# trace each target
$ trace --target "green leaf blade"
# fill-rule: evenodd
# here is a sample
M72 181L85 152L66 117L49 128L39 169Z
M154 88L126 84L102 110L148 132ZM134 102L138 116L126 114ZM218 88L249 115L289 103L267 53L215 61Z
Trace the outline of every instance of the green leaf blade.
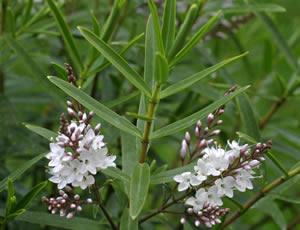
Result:
M246 89L250 87L251 86L245 86L226 96L218 100L201 110L179 121L177 121L173 123L154 131L150 137L152 139L170 135L185 129L196 123L197 121L202 119L204 118L210 113L217 109L224 104L229 101L240 93L245 91Z
M162 36L164 47L166 54L168 54L168 53L171 48L172 47L175 35L176 15L176 0L166 0L165 3L163 16L162 27Z
M51 82L60 88L66 93L72 97L99 116L101 118L119 129L124 131L130 134L138 137L142 137L142 135L139 129L130 122L105 106L88 95L81 90L71 85L71 84L60 79L52 76L51 76L49 77L48 77Z
M141 212L147 197L150 181L150 169L147 163L139 164L141 163L137 164L133 171L132 178L130 184L130 191L129 195L130 203L129 212L132 219L135 220Z
M129 211L127 207L123 212L121 219L120 228L120 230L138 230L138 221L137 219L133 220L132 219L129 214Z
M181 91L191 86L199 81L204 78L208 76L212 73L216 71L226 65L248 54L246 53L243 54L229 59L227 59L202 71L182 80L172 85L160 92L159 97L161 99L165 98Z
M79 29L84 38L90 43L109 61L126 77L129 82L130 82L137 88L142 92L146 94L149 97L151 97L151 91L144 81L143 80L135 70L119 55L107 44L93 33L87 29L82 27L79 27Z
M28 124L24 123L25 127L35 133L45 138L50 141L52 138L56 138L58 134L54 132L39 126Z

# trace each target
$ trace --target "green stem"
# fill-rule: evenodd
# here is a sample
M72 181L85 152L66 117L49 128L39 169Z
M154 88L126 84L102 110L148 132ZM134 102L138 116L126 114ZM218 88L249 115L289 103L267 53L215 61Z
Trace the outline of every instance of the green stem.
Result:
M225 221L221 228L222 229L223 229L233 222L235 220L245 213L246 211L258 201L262 198L269 192L286 181L300 173L300 168L296 168L288 173L289 177L287 177L283 176L277 179L270 184L268 185L262 190L258 193L250 200L242 207L244 207L243 211L237 211Z
M8 0L3 0L2 5L1 19L0 30L0 35L3 35L5 30L6 18L7 1ZM4 74L0 69L0 94L3 94L4 92Z
M152 124L155 111L155 108L158 101L158 95L160 88L161 85L160 84L156 84L153 94L149 102L147 114L147 117L151 119L151 120L147 121L145 125L143 138L142 140L142 144L139 162L142 163L144 163L147 155L147 151L149 143L149 138Z

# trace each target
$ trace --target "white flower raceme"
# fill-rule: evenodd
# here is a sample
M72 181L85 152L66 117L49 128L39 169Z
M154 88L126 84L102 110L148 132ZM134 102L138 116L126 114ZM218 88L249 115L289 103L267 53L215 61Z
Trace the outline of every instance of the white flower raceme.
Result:
M54 183L57 183L59 189L64 188L68 183L75 187L80 187L84 189L96 182L94 176L99 171L108 167L116 167L114 161L116 156L108 156L108 150L103 141L104 136L95 133L95 131L88 125L81 121L82 122L71 122L71 124L67 126L67 132L58 136L55 143L50 143L50 150L52 151L45 156L50 160L48 164L50 168L50 172L53 176L49 180ZM69 152L66 152L66 149L71 149L73 153ZM87 117L86 114L81 117Z

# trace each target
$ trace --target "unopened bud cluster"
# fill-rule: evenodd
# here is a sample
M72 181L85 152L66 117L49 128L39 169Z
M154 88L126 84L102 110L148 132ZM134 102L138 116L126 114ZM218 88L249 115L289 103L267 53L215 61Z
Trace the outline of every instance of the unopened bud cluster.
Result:
M186 132L180 152L180 157L184 165L193 161L197 161L193 171L188 171L174 177L174 180L178 183L178 191L184 191L189 189L194 192L194 196L190 197L185 201L185 205L189 207L186 216L192 216L196 217L195 225L199 226L201 222L207 227L211 227L220 221L219 217L225 215L230 209L219 209L223 204L222 197L226 196L232 198L235 190L243 192L247 189L253 189L252 179L255 178L253 170L264 160L263 154L269 151L272 145L271 140L264 144L258 143L252 149L246 144L240 146L238 142L234 141L226 141L230 149L226 150L216 145L211 145L214 141L210 138L219 134L220 130L210 130L217 125L222 124L221 120L215 119L220 115L224 113L224 105L213 113L208 114L206 125L203 129L201 121L198 121L195 130L196 142L193 152L191 149L191 136ZM233 92L235 88L231 88L226 94ZM181 223L185 223L185 218L182 218Z
M82 205L86 204L90 204L94 202L91 200L93 199L89 198L85 200L81 200L79 195L78 194L74 194L72 188L68 186L66 186L65 191L66 189L66 192L62 190L59 191L59 196L55 198L55 197L48 198L44 196L43 198L42 196L42 200L48 207L48 211L52 214L60 213L60 216L66 216L67 219L71 218L78 212L82 211Z
M50 160L48 164L50 169L49 173L53 175L49 180L54 183L58 184L58 189L63 189L68 184L85 189L95 183L94 175L100 170L105 169L108 167L115 167L114 161L117 156L109 156L107 147L103 141L104 136L99 134L100 127L100 123L94 128L89 124L94 115L94 112L85 113L83 105L75 101L74 103L67 101L68 108L67 111L72 120L69 123L66 119L63 113L60 119L60 125L59 134L50 144L50 152L45 156ZM70 66L66 64L68 73L68 78L71 84L76 85L76 79Z

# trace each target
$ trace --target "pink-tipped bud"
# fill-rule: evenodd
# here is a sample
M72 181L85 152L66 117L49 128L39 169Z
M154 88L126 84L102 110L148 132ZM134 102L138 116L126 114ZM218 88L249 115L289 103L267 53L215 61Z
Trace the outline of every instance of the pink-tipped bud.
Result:
M257 143L256 146L257 150L258 149L262 147L262 144L261 143Z
M101 125L101 123L98 123L94 129L95 134L97 134L99 132Z
M223 123L223 120L218 120L216 123L216 125L219 125Z
M184 224L186 220L185 219L183 216L180 220L180 223L183 224Z
M185 138L187 145L189 145L191 140L191 136L190 136L189 132L186 132L185 134Z
M83 114L82 111L79 111L78 114L79 119L82 119Z
M49 212L51 209L52 211L52 206L50 204L48 207Z
M88 120L92 119L94 116L94 112L92 111L90 111L88 115Z
M82 212L82 207L81 206L77 206L76 210L80 212L81 210Z
M187 152L185 148L181 148L180 153L180 158L183 162L185 159L185 157Z
M210 222L208 221L203 223L205 224L205 226L209 228L213 227L212 226Z
M221 131L219 130L215 130L211 132L209 136L214 136L218 135Z
M76 206L73 202L70 206L70 208L74 209L75 207L76 209Z
M55 199L59 202L63 199L63 198L60 196Z
M72 117L76 117L76 115L73 109L69 108L67 110L70 116Z
M194 224L195 224L196 227L199 227L201 223L199 220L196 220Z
M183 148L187 150L188 146L188 145L185 139L182 141L181 149L182 148Z
M65 193L64 195L63 193L63 198L66 199L68 199L68 195Z
M201 149L202 147L206 146L206 140L204 139L202 139L199 144L198 143L197 149Z
M67 101L67 106L71 108L74 108L73 103L69 101Z
M85 112L82 117L82 121L85 122L87 121L87 116Z
M207 134L209 130L209 128L207 127L205 127L204 132L204 134Z
M57 210L56 208L52 210L51 213L52 214L56 214Z
M220 224L221 222L221 220L216 218L215 221L216 223Z
M80 198L81 197L77 194L75 194L74 197L75 200L79 200Z
M206 216L201 216L200 219L204 221L209 221L209 218L205 217Z
M60 203L64 204L65 202L66 204L66 200L64 198L63 201L62 199Z
M212 144L214 140L212 139L211 139L207 141L206 144L207 145L208 145Z
M206 202L203 206L204 210L205 209L209 207L209 203Z
M198 139L200 136L200 131L198 127L198 125L195 129L195 135Z
M88 198L87 201L87 203L92 203L94 201L90 198Z
M218 115L222 115L224 113L224 109L220 109L218 112Z
M75 213L76 212L71 212L67 214L66 218L69 219L73 217Z
M211 112L207 117L207 121L210 122L214 119L214 116Z
M200 120L199 121L198 119L197 126L199 129L200 131L202 127L202 124Z
M249 163L250 167L255 167L260 164L260 161L256 160L253 160Z
M50 198L50 202L53 202L55 200L52 196L52 198Z
M261 162L265 160L265 158L264 157L260 157L257 159Z
M216 223L215 220L213 219L214 220L210 220L210 223L213 227Z
M57 208L61 208L61 204L57 204L56 206Z
M187 211L190 215L191 214L193 213L193 209L192 208L188 208Z
M199 216L201 216L203 213L204 212L200 211L196 214Z
M251 166L248 164L247 164L243 166L244 169L249 170L251 169Z
M65 216L66 214L66 210L65 209L61 209L60 212L60 216Z

